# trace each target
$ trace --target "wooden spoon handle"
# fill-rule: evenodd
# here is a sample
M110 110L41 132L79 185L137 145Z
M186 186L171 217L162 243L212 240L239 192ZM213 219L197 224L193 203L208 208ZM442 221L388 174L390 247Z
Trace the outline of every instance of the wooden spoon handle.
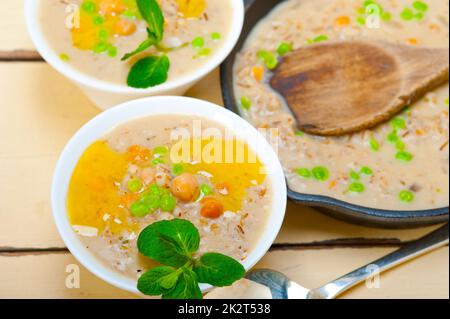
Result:
M381 42L349 41L312 45L295 51L283 59L270 81L271 86L283 96L296 118L300 129L311 134L326 135L340 135L370 128L391 118L406 106L418 100L431 90L448 81L449 75L449 58L448 49L419 48L408 46L390 44Z

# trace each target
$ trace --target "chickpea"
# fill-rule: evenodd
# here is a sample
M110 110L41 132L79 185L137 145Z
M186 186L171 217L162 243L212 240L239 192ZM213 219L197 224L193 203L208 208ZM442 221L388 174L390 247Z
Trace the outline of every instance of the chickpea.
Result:
M199 184L195 176L189 173L185 173L175 178L172 182L171 191L175 197L182 201L188 202L193 201L198 197L200 193L200 189Z
M214 198L205 198L202 202L201 215L206 218L214 219L218 218L223 215L224 211L224 208L222 203L218 200Z

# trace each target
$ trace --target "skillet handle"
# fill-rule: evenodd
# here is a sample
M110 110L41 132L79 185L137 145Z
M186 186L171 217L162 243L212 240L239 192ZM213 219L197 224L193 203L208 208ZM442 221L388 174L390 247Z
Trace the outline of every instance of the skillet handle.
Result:
M352 272L320 288L311 291L308 298L317 299L332 299L367 279L373 277L374 273L378 274L405 262L449 244L449 223L439 229L415 241L411 242L394 252Z

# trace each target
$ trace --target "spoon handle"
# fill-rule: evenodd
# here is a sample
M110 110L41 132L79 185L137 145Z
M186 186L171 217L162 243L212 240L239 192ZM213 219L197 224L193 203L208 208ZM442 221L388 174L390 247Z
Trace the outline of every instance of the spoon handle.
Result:
M417 240L407 244L401 248L394 252L335 280L327 285L311 291L309 294L309 298L314 299L333 299L344 292L358 284L380 273L396 266L433 250L449 244L449 223L439 229Z

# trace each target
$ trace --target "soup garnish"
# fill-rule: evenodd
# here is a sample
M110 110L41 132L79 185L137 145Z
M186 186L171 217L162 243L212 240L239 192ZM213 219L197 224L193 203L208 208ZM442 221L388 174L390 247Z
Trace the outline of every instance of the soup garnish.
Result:
M205 64L211 55L220 49L230 32L230 18L233 9L230 1L214 0L66 0L39 0L41 8L41 25L46 38L62 60L80 71L104 81L127 85L134 88L144 89L160 85L173 78L183 76ZM62 24L55 27L58 22Z
M140 233L137 244L140 253L162 265L149 270L139 278L137 287L142 293L152 296L160 296L164 299L201 299L202 295L198 283L206 283L218 287L229 286L244 276L245 270L241 264L234 259L219 253L206 253L197 258L192 257L199 250L200 236L198 229L190 222L186 220L176 219L174 220L157 222L147 227Z
M132 67L128 76L127 83L130 87L139 88L146 88L158 85L167 81L169 68L170 68L170 59L164 54L161 55L145 57L136 62ZM147 33L148 38L139 45L136 50L126 54L122 57L122 61L125 61L135 55L140 53L153 46L158 47L163 38L164 32L164 17L161 8L156 0L136 0L138 8L142 16L147 23L148 24Z

